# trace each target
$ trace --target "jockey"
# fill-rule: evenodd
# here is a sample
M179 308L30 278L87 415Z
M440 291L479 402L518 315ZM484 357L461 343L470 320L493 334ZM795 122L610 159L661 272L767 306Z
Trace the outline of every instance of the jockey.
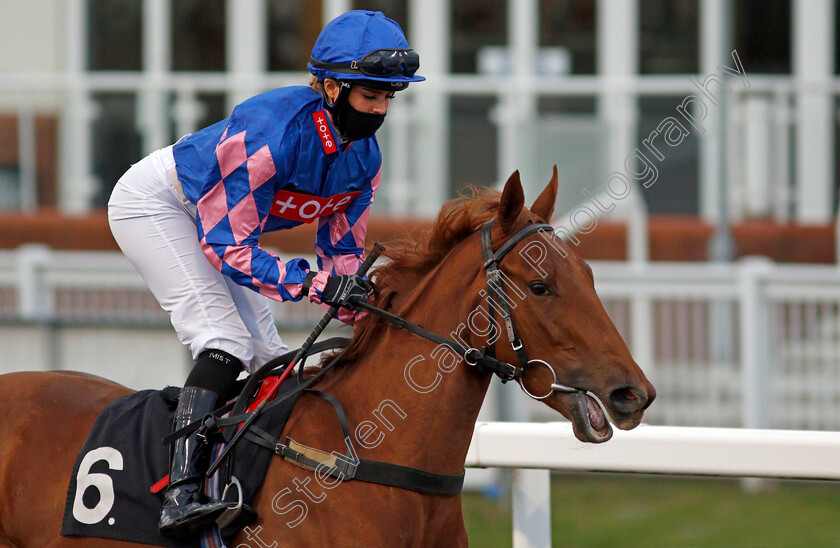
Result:
M378 12L355 10L337 17L323 29L314 46L308 67L313 76L310 85L277 89L257 95L235 107L230 117L183 138L133 165L117 183L109 201L109 224L116 240L168 314L181 342L189 347L195 363L181 391L173 429L178 429L205 416L228 398L242 369L251 371L288 349L278 334L264 296L280 301L297 301L304 297L313 303L342 307L338 318L353 325L353 303L367 298L368 283L355 274L362 261L368 215L380 181L382 157L374 134L382 124L394 93L426 78L415 75L420 57L411 50L399 25ZM189 536L212 522L230 503L202 500L201 487L207 464L207 447L194 434L173 442L169 482L159 523L160 534L174 538ZM302 258L283 261L258 245L261 233L286 229L316 221L317 270Z

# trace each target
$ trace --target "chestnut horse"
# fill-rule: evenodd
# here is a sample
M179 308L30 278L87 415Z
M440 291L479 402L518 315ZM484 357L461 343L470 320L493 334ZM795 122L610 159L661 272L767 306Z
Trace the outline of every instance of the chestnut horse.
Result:
M620 429L636 428L656 392L634 360L595 292L591 268L550 232L527 231L499 263L506 295L495 295L495 301L508 300L512 322L531 361L520 381L524 389L572 422L577 439L600 444L612 436L611 422ZM371 313L358 322L351 345L341 364L324 376L316 386L341 402L351 426L352 444L359 457L450 475L461 474L478 413L493 375L462 360L443 360L437 344L397 328ZM489 321L487 288L480 227L494 218L489 235L496 250L529 225L545 223L552 215L557 189L556 166L553 178L529 210L525 206L518 172L512 175L501 194L489 191L447 202L431 230L417 240L389 243L384 254L388 260L371 272L375 290L371 303L431 332L481 349L494 336L496 358L510 364L521 363L498 316ZM74 373L12 373L0 379L0 546L49 548L139 546L118 541L59 536L69 476L88 430L101 409L130 390L104 380ZM230 546L467 546L460 496L438 496L359 481L323 481L316 474L274 457L263 485L253 502L260 519L238 535ZM326 451L347 452L332 405L306 392L299 400L283 433L300 443Z

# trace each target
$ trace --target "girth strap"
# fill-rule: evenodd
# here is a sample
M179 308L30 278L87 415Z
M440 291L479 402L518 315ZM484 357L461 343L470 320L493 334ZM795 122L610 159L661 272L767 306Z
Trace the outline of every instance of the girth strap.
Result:
M443 496L453 496L462 492L465 473L450 475L438 474L404 466L365 459L358 459L350 461L326 452L304 446L289 438L283 443L260 428L252 426L250 431L243 438L274 452L293 464L337 478L343 481L356 480L405 489L423 494Z
M462 492L465 473L450 475L438 474L404 466L365 459L348 460L343 456L339 456L302 445L289 438L283 443L260 428L254 426L243 438L274 452L292 464L346 481L355 480L395 487L429 495L454 496Z
M446 475L438 474L394 464L361 459L354 478L362 481L391 486L430 495L447 496L454 496L460 494L462 490L466 471L453 475Z
M438 474L400 465L358 458L348 445L348 454L339 455L308 447L287 437L285 444L264 430L256 426L252 426L244 436L247 440L273 451L289 462L310 470L316 470L344 481L357 480L409 490L423 494L443 496L454 496L461 492L466 472L453 475ZM337 413L345 439L350 440L349 429L345 413L339 402L329 394L316 390L306 390L310 393L330 403Z

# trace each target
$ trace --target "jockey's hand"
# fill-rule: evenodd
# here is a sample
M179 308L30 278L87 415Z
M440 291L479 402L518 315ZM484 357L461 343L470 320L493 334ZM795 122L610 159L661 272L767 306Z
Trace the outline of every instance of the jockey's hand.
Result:
M346 308L352 310L357 302L367 302L369 293L372 289L370 283L362 277L354 274L355 275L342 275L330 276L327 280L321 295L321 302L333 306Z

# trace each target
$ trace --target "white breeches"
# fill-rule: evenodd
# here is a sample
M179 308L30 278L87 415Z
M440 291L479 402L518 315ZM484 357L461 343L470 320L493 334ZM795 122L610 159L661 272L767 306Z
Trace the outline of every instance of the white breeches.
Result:
M137 269L163 309L167 312L181 342L189 347L194 359L205 349L218 349L229 353L241 360L248 371L252 372L264 363L287 350L276 329L265 297L236 283L213 267L203 254L198 240L194 205L180 195L168 178L174 175L174 159L171 146L153 153L131 167L116 184L108 204L108 213L111 230L122 251Z

